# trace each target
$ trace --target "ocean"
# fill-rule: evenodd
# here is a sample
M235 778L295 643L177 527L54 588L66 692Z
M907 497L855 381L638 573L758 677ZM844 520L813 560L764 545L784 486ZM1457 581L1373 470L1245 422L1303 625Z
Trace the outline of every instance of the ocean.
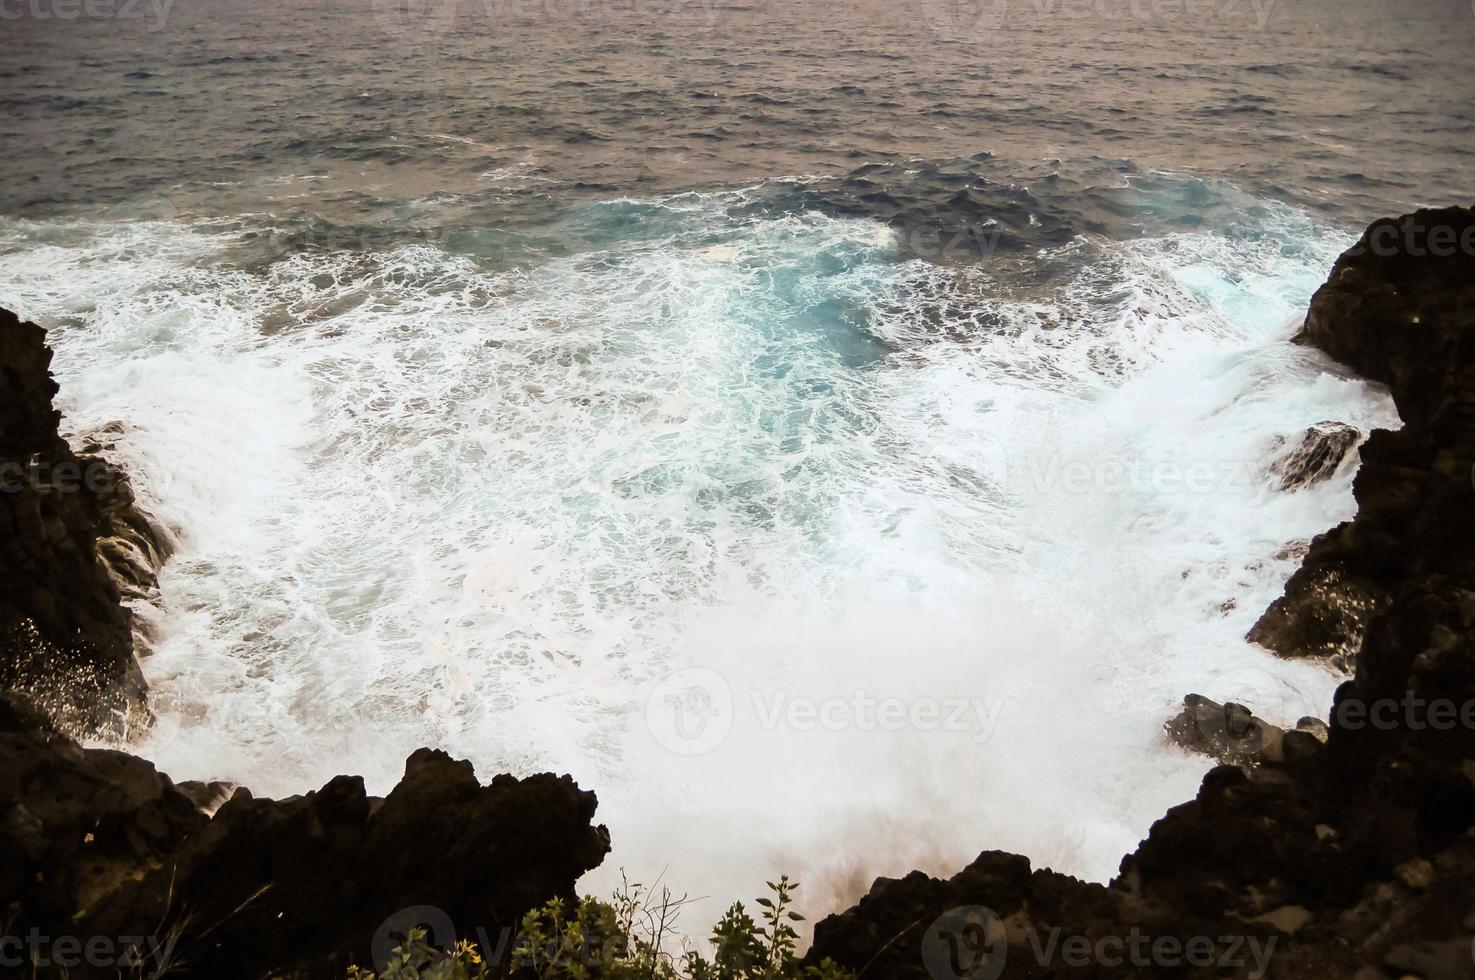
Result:
M66 427L80 441L103 433L149 510L177 541L156 601L139 604L157 724L134 744L176 779L227 778L266 796L302 793L345 771L386 793L417 746L438 746L493 773L567 772L598 793L614 851L583 888L606 893L625 875L702 898L682 922L695 933L781 872L800 878L811 914L854 900L877 874L954 871L983 849L1015 850L1057 870L1103 881L1165 809L1192 796L1208 762L1167 745L1160 728L1188 692L1244 701L1276 723L1325 712L1340 676L1323 665L1279 660L1242 639L1297 565L1306 540L1354 513L1351 460L1323 484L1283 490L1275 466L1315 422L1397 426L1387 394L1289 339L1333 260L1370 219L1421 204L1469 203L1475 167L1475 13L1470 4L1240 0L758 0L345 0L240 4L159 0L11 0L0 17L0 304L50 327Z

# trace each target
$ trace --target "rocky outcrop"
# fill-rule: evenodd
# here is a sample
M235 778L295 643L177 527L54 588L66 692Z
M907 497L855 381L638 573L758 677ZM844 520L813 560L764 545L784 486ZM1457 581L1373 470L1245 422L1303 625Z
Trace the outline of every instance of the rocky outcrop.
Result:
M1344 423L1324 421L1307 428L1296 445L1275 459L1271 466L1271 472L1280 478L1279 490L1294 491L1325 481L1334 475L1350 460L1362 434L1357 428Z
M1314 539L1304 565L1250 636L1284 655L1344 656L1356 674L1338 690L1323 744L1316 731L1273 731L1243 709L1191 697L1168 731L1196 749L1229 759L1206 776L1196 797L1160 818L1108 887L1032 869L1024 858L990 851L947 881L921 875L878 881L858 906L818 923L810 959L831 958L870 977L935 979L1083 975L1450 978L1475 976L1475 491L1471 483L1475 431L1475 210L1455 208L1380 221L1341 259L1314 298L1301 339L1389 387L1405 425L1398 432L1374 431L1361 447L1356 518Z
M137 508L126 477L100 456L76 454L59 433L60 414L51 405L58 388L50 373L51 351L45 344L45 330L0 309L0 688L25 691L54 718L78 732L119 731L146 720L143 679L134 656L132 613L121 602L120 583L135 597L145 597L154 587L154 576L168 551L166 540Z
M470 764L424 748L410 757L401 783L384 799L369 797L360 778L339 776L315 793L283 800L257 799L241 788L211 818L149 763L123 752L82 749L14 696L0 696L0 903L10 937L46 937L23 950L43 976L115 977L124 961L123 938L132 937L141 975L224 978L341 976L350 963L371 964L410 923L435 926L436 939L497 937L504 927L515 928L523 913L555 897L573 898L576 879L599 864L609 847L606 829L591 823L598 801L566 776L497 777L483 787ZM95 940L111 950L103 956L67 955L60 937L73 937L83 947Z
M1197 694L1188 694L1181 712L1163 726L1168 740L1180 747L1247 770L1263 764L1279 765L1286 761L1286 730L1254 715L1249 707L1231 702L1222 704ZM1319 719L1307 717L1299 720L1294 731L1307 733L1323 743L1327 736L1327 725ZM1292 739L1290 746L1291 751L1304 744Z
M1315 346L1369 379L1388 385L1404 424L1399 432L1375 431L1361 449L1361 464L1354 485L1358 517L1319 536L1282 598L1273 603L1248 636L1281 655L1328 657L1349 666L1373 616L1386 604L1393 589L1407 577L1456 566L1471 554L1475 530L1468 513L1475 446L1475 369L1472 365L1470 319L1475 306L1475 221L1469 208L1447 208L1376 221L1336 263L1327 282L1316 292L1298 341Z
M71 922L72 915L163 863L189 835L202 829L207 821L194 804L174 790L168 778L157 772L152 764L122 752L83 749L56 729L51 721L20 698L0 694L0 907L7 921L52 927Z

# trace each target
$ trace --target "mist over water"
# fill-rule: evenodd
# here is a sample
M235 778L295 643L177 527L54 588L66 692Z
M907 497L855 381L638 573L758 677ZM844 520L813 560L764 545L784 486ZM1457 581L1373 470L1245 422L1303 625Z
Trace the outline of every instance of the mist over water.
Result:
M1270 466L1317 421L1396 427L1388 397L1288 339L1354 225L1456 186L1469 169L1469 104L1447 105L1471 69L1410 51L1367 4L1329 25L1308 12L1257 27L1163 21L1098 29L1084 20L1023 22L1012 45L983 48L867 4L827 21L776 4L686 10L786 27L788 41L759 56L731 33L645 14L512 19L501 30L391 31L370 10L344 5L188 16L161 35L99 34L68 104L46 91L75 37L29 25L32 90L4 89L12 138L45 123L70 150L28 185L0 188L0 303L51 327L64 416L78 438L122 420L112 451L179 547L144 618L157 725L138 746L175 779L226 778L267 796L301 793L349 771L384 793L423 744L473 760L480 775L564 771L597 792L615 851L583 887L608 892L621 873L705 897L682 924L693 933L781 871L802 879L811 913L854 899L877 874L955 870L982 849L1014 850L1066 873L1104 880L1162 812L1192 794L1207 764L1164 744L1160 729L1186 692L1242 700L1276 723L1325 712L1339 677L1317 665L1277 661L1242 638L1300 560L1295 546L1353 513L1351 464L1325 483L1288 493ZM1368 139L1369 125L1426 112L1442 121L1413 154ZM1427 10L1406 29L1458 34L1465 23ZM280 113L317 87L321 113L293 122ZM1330 75L1345 82L1345 106L1311 105ZM184 120L150 144L160 99ZM367 56L387 43L404 64Z

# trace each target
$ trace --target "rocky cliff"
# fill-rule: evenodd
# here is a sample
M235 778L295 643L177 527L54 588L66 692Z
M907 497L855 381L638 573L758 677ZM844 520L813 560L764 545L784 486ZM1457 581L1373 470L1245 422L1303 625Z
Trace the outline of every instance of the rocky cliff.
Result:
M60 414L51 404L58 388L50 373L51 352L42 329L0 309L0 689L23 691L67 726L84 731L118 731L146 720L142 677L133 654L133 616L122 602L124 588L140 596L154 588L154 574L168 553L166 539L137 508L126 476L99 456L78 456L59 432Z

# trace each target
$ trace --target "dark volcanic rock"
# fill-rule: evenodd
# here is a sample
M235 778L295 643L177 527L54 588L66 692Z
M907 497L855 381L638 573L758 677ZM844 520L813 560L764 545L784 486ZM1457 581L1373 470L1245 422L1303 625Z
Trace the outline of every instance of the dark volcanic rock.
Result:
M1257 947L1272 978L1470 977L1475 974L1475 491L1475 209L1445 209L1376 223L1336 265L1329 282L1317 292L1300 338L1389 386L1405 425L1398 432L1375 431L1361 447L1356 518L1314 539L1303 566L1249 637L1285 655L1343 656L1356 675L1339 689L1323 742L1310 728L1277 734L1243 709L1192 696L1166 729L1175 742L1235 762L1210 771L1194 799L1167 812L1105 888L1030 869L1024 859L992 852L947 882L916 873L898 881L880 879L858 906L817 924L811 961L829 957L866 975L892 978L1077 976L1257 976ZM1133 959L1131 938L1145 933L1165 944ZM1212 953L1194 963L1183 952L1196 937L1207 937Z
M1325 481L1334 475L1350 457L1362 434L1357 428L1340 422L1322 421L1308 428L1296 445L1275 460L1270 467L1272 473L1281 478L1280 489L1293 491Z
M45 345L45 330L0 309L0 688L25 691L54 718L75 729L119 731L146 721L143 680L134 657L132 613L121 604L120 582L136 597L153 590L153 577L168 550L165 539L136 508L126 477L100 457L76 455L59 433L60 414L51 407L57 386L50 374L51 351Z
M1327 282L1315 293L1299 342L1313 345L1372 380L1388 384L1404 424L1399 432L1376 431L1361 448L1361 465L1354 483L1358 517L1317 537L1300 569L1248 636L1283 656L1329 656L1345 666L1357 650L1371 617L1386 603L1390 590L1408 575L1437 571L1465 561L1475 548L1475 526L1469 519L1475 451L1475 236L1475 211L1449 207L1375 222L1352 249L1338 259Z
M237 785L222 781L185 781L176 784L176 789L185 796L198 808L211 816L233 795Z
M189 834L202 830L207 819L148 762L120 752L81 749L42 715L18 697L0 694L0 912L18 935L35 926L53 926L52 936L62 934L74 913L163 864Z
M573 899L576 879L601 862L609 847L606 829L591 823L598 801L566 776L495 777L487 787L479 783L470 764L424 748L409 758L402 782L383 800L366 796L361 778L339 776L314 793L279 801L256 799L240 788L203 831L187 840L171 862L136 887L109 897L84 922L86 932L119 936L155 923L180 930L174 952L188 975L202 977L337 976L352 962L373 963L371 946L382 924L401 910L432 906L464 939L515 927L525 912L555 897Z
M1294 763L1297 751L1314 750L1312 746L1295 737L1287 747L1287 731L1253 715L1249 708L1233 703L1222 704L1197 694L1190 694L1184 697L1184 706L1180 713L1164 725L1164 731L1169 741L1187 750L1208 756L1221 762L1247 768L1264 764L1278 765L1286 762L1288 747ZM1304 717L1293 732L1308 735L1319 745L1326 739L1326 725L1318 719Z
M461 937L498 936L501 926L515 926L524 912L555 897L572 898L577 877L599 864L609 847L606 829L591 823L598 801L566 776L495 777L487 787L478 782L470 764L424 748L409 758L404 778L386 799L367 797L361 778L340 776L316 792L283 800L256 799L242 788L210 820L152 764L120 752L81 749L18 699L0 694L0 907L11 935L98 937L115 944L122 937L144 937L145 975L165 964L171 977L339 977L350 962L373 963L373 944L383 922L402 910L433 906L436 911L420 917L449 922ZM77 963L71 977L117 976L113 965Z

